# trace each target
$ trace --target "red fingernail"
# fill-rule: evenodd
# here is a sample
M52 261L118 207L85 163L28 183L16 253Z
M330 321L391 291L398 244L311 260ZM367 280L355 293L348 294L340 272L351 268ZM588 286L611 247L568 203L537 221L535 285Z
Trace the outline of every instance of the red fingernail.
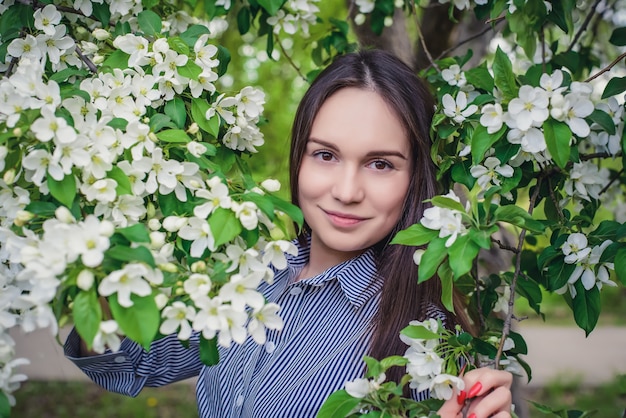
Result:
M459 405L463 405L465 402L467 396L467 392L463 390L459 392L459 393L457 396L457 401Z
M468 393L467 396L468 398L472 398L478 395L482 388L482 384L480 382L476 382L471 388ZM467 418L472 418L471 416Z
M475 413L471 413L468 417L469 418L477 418L476 414Z

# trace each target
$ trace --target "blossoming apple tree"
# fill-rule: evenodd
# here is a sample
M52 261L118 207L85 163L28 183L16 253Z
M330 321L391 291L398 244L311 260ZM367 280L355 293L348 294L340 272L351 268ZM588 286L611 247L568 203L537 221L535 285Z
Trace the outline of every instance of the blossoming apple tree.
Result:
M266 98L259 86L220 92L220 79L227 74L230 54L219 40L228 25L265 39L267 55L287 60L305 78L310 78L334 56L357 48L347 20L381 34L401 10L417 22L428 1L355 0L344 17L323 18L323 3L313 0L186 1L181 5L151 0L6 0L0 4L0 373L0 415L9 416L13 393L24 379L9 330L48 328L56 335L59 324L71 319L80 335L94 351L117 350L121 334L145 346L163 334L177 333L183 343L194 331L202 334L200 356L208 365L218 361L216 347L243 342L248 336L263 344L266 329L281 329L279 306L266 302L256 288L263 281L272 281L272 268L285 269L285 253L293 253L292 223L302 224L301 212L274 194L281 186L271 178L256 184L247 161L265 141L260 127ZM540 315L543 291L562 293L578 325L588 334L595 327L601 310L601 288L626 282L626 220L619 210L624 199L624 114L626 22L619 3L527 0L439 1L448 4L451 20L471 11L496 35L494 52L471 65L472 54L430 56L430 66L423 71L439 101L432 127L433 154L445 192L433 198L420 223L396 235L394 244L415 246L420 280L442 280L444 305L451 309L453 286L466 294L480 330L476 337L461 330L452 334L433 321L413 323L402 332L408 346L406 356L367 361L368 375L330 397L321 416L343 416L370 409L428 414L436 404L417 404L401 397L399 386L430 390L437 398L449 398L459 382L459 358L530 374L523 337L511 330L515 297L522 297ZM285 48L285 38L307 37L314 70L304 76ZM512 254L512 268L484 273L479 267L482 253L493 248ZM407 377L401 382L384 382L384 370L395 365L407 366Z

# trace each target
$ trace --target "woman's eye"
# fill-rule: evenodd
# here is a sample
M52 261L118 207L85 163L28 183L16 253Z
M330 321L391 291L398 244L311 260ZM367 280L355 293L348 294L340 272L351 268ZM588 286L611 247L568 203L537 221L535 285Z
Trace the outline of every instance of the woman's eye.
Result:
M324 151L319 151L315 153L314 156L324 161L332 161L333 157L333 156L330 152Z
M382 160L376 160L371 163L370 166L377 170L384 170L393 168L391 164L389 162Z

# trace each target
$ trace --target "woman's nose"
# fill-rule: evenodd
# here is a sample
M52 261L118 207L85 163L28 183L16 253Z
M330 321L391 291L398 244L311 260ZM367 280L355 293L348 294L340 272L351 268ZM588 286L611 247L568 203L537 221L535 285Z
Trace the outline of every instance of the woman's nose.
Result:
M337 176L333 180L333 184L331 190L332 197L337 200L345 204L356 203L362 201L365 195L365 191L357 168L345 167L344 169L337 172Z

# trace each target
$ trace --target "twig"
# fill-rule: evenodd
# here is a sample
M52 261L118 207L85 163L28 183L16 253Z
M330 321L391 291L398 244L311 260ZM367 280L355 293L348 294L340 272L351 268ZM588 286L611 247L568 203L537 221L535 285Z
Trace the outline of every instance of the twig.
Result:
M586 161L597 158L612 158L610 157L616 158L621 157L623 151L619 151L614 155L607 152L594 153L590 154L583 154L579 155L579 159L582 161Z
M411 11L415 16L416 26L422 47L430 63L430 66L434 67L441 74L441 70L436 63L431 54L427 46L426 45L421 27L414 2L409 2Z
M610 181L607 185L600 190L599 195L600 195L606 192L611 185L617 180L621 177L620 176L624 173L624 168L622 168Z
M295 64L291 57L287 53L282 44L278 35L275 35L276 41L282 53L286 58L289 64L295 69L298 74L304 81L308 83L308 79L306 77L301 71L299 67Z
M626 52L620 55L612 62L606 67L601 70L597 73L585 80L585 82L590 82L604 73L612 69L612 67L618 64L622 59L626 58Z
M551 199L554 205L557 210L557 213L561 221L565 221L565 217L562 211L554 193L554 189L552 186L552 181L550 176L547 176L548 183L549 187L549 191Z
M574 46L578 41L582 34L586 29L595 13L595 11L601 0L596 0L591 9L589 13L586 17L585 20L582 25L579 29L577 33L576 33L572 42L569 46L566 52L570 52Z
M518 254L518 249L514 247L507 245L503 243L499 240L494 238L491 238L491 241L497 244L500 249L507 250L512 252L516 254Z
M80 59L84 62L92 73L97 73L97 68L93 62L87 57L84 55L78 45L75 45L75 50Z
M4 77L8 77L10 76L12 72L14 67L18 60L18 58L14 57L13 57L10 62L8 67L4 75Z
M514 315L513 311L517 281L521 273L521 253L527 229L522 229L518 240L517 255L514 275L510 285L510 294L508 302L508 308L506 317L504 321L502 335L495 358L495 362L496 368L499 368L500 361L502 354L505 341L509 334L511 326L511 322ZM530 199L528 213L532 215L536 200L540 192L541 187L542 177L539 178L533 194Z
M490 26L484 29L484 30L465 39L459 42L455 45L447 49L442 52L437 56L436 61L447 55L459 47L476 39L481 37L490 31L494 30L494 28ZM495 22L496 24L500 23L501 19Z

